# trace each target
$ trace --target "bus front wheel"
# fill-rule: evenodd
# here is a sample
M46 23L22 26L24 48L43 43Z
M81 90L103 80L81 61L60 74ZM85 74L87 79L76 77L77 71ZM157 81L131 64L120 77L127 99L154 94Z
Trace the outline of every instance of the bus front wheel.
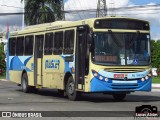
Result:
M66 92L69 99L70 100L72 100L73 101L78 99L79 95L79 94L75 89L75 84L72 76L71 75L68 79L66 87Z
M121 101L124 100L125 96L126 98L126 93L120 93L118 94L113 94L113 98L117 101Z
M30 86L28 84L28 78L27 73L24 73L22 76L21 84L22 90L24 93L28 93L30 90Z

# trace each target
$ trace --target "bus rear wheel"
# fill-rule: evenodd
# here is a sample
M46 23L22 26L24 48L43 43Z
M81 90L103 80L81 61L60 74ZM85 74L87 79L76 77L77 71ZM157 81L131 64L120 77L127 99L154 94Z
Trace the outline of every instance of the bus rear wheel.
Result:
M78 99L79 95L79 94L75 89L75 84L72 76L71 75L68 79L66 87L66 92L69 99L70 100L74 101Z
M126 98L126 93L120 93L118 94L113 94L113 98L117 101L121 101L124 100L125 96Z
M30 92L30 86L28 84L28 78L27 73L23 73L21 83L22 90L25 94L26 93Z

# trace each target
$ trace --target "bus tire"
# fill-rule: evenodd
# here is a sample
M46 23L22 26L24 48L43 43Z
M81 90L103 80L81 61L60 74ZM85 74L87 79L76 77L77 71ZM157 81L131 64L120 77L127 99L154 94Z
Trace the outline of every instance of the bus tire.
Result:
M78 99L79 95L79 94L75 89L75 84L72 76L71 75L68 79L66 87L66 92L69 99L70 100L74 101Z
M30 86L28 84L28 78L27 73L23 73L21 83L22 90L25 94L26 93L30 92Z
M113 98L117 101L121 101L124 100L125 96L126 98L126 93L120 93L118 94L113 94Z

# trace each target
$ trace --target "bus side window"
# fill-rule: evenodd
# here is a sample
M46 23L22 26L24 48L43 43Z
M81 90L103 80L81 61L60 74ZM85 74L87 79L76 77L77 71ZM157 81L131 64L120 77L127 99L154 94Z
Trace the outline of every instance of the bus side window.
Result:
M62 54L63 44L63 32L56 32L55 34L54 47L53 53L56 55L61 55Z
M24 55L33 55L33 38L35 37L31 36L26 36L25 39L25 44Z
M15 56L16 48L16 38L10 38L9 41L9 55L11 56Z
M45 45L44 54L47 55L52 55L53 47L53 33L46 33L45 36Z
M65 35L64 46L64 54L73 54L74 48L74 30L67 30L69 31L65 31Z
M17 45L16 50L16 55L18 56L22 56L24 51L24 37L17 37L16 47Z

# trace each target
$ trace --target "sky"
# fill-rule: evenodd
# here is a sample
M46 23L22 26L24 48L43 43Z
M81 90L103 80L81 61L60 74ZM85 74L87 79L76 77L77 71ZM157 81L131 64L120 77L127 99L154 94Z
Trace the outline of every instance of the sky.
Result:
M113 15L119 16L123 16L137 18L149 21L151 26L151 38L157 40L159 39L160 41L160 0L106 0L108 10L109 10L108 14ZM64 0L64 9L67 10L72 10L91 9L96 9L97 5L97 0ZM16 29L20 30L21 28L22 30L22 20L23 16L21 15L11 15L9 16L0 16L0 32L6 31L7 27L6 29L7 23L10 27L11 32L12 31ZM23 5L21 2L21 0L10 0L8 3L8 0L0 0L0 13L9 13L22 12L23 10ZM66 14L65 16L66 20L72 20L70 21L77 20L91 18L95 17L95 13L93 12L80 12L78 13ZM112 8L132 7L135 6L150 6L148 5L152 5L152 7L148 7L144 8L143 7L139 8L125 9L121 9L113 10ZM154 6L158 4L159 4L159 6Z

